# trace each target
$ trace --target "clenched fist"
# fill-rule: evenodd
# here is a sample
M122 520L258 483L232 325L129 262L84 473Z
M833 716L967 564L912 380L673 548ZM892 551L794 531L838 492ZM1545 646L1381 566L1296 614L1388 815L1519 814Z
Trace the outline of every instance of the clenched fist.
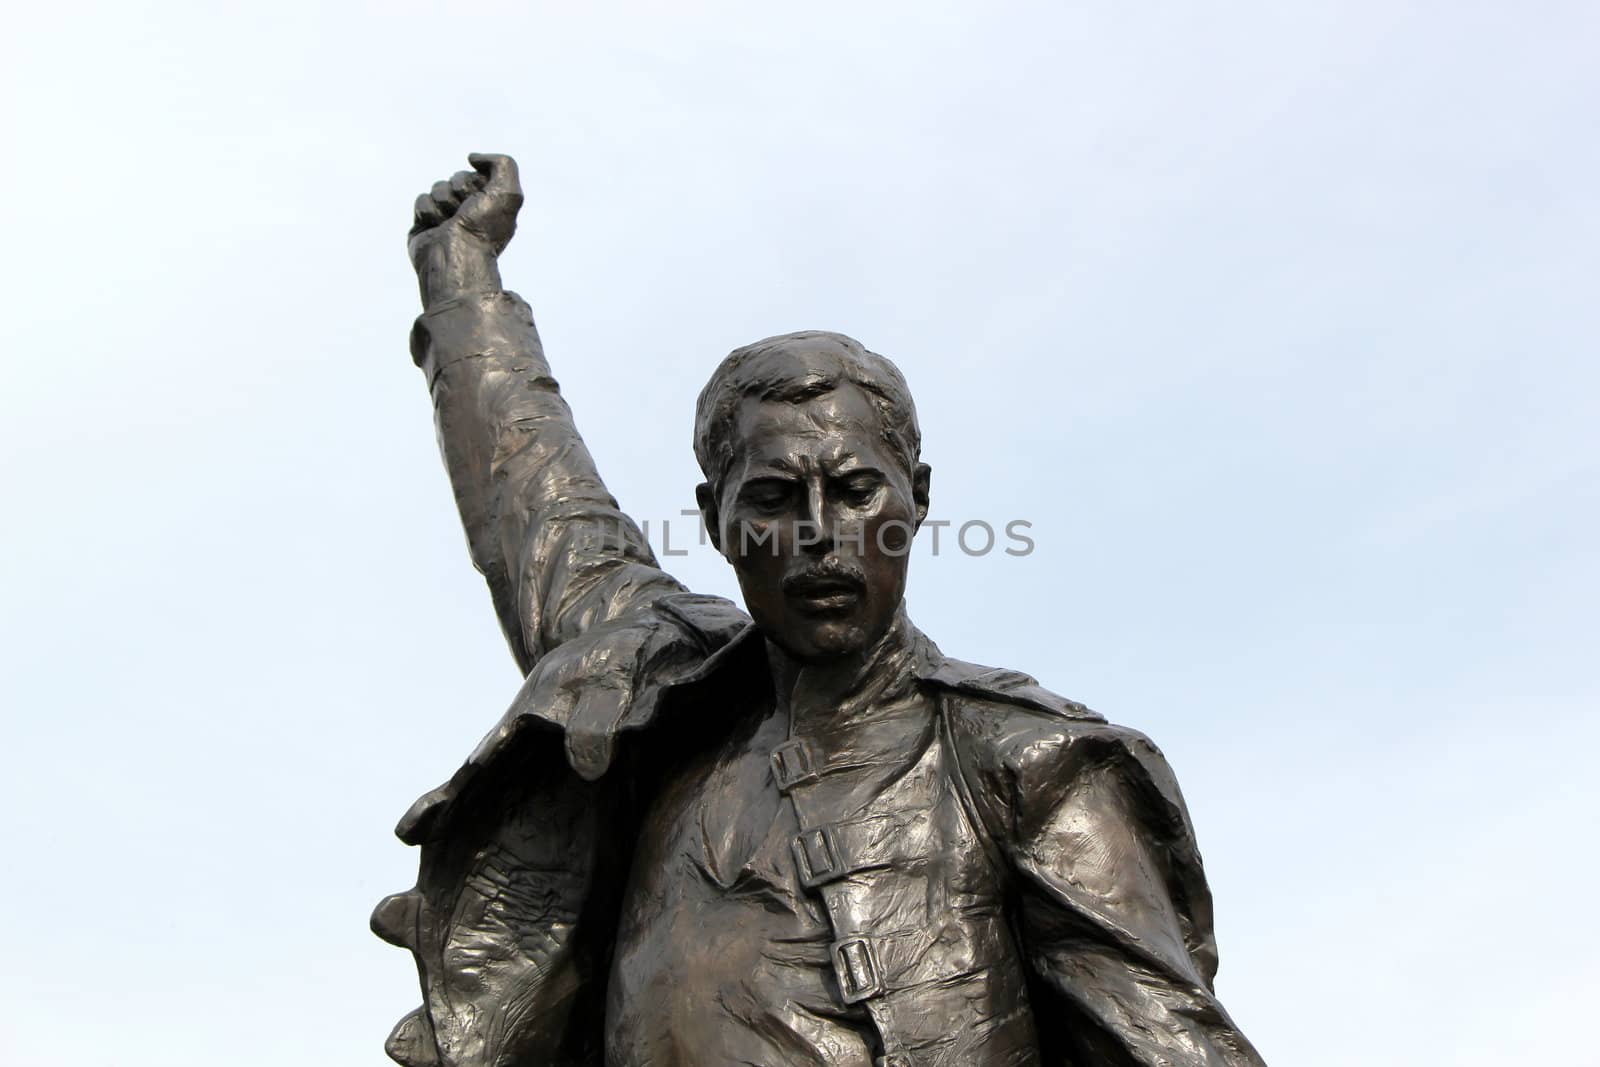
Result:
M501 284L496 260L514 235L517 213L523 202L516 162L507 155L473 153L467 158L473 169L458 172L449 180L436 182L430 192L417 197L408 245L411 261L416 269L424 308L471 294L499 291Z

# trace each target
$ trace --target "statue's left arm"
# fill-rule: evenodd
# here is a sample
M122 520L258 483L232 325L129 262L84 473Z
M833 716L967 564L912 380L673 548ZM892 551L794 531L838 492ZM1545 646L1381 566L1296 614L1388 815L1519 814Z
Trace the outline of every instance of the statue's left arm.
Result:
M1022 712L1013 722L980 728L990 740L967 748L974 799L1014 876L1022 950L1044 1003L1034 1005L1045 1045L1070 1049L1077 1062L1127 1064L1143 1067L1260 1067L1262 1060L1218 1000L1213 987L1217 964L1210 895L1187 810L1167 761L1147 737L1106 723L1061 720Z

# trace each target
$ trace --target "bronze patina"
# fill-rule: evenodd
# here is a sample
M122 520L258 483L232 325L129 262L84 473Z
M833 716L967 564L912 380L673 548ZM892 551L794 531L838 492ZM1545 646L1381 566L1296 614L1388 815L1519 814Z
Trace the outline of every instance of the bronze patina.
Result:
M525 682L504 717L447 784L423 796L399 823L399 837L422 848L417 887L383 900L372 920L378 935L415 953L425 1002L389 1036L388 1054L410 1067L530 1067L534 1065L926 1067L1259 1064L1260 1059L1217 1000L1210 897L1189 817L1167 761L1146 737L1041 688L1030 676L948 658L908 620L903 601L910 541L928 513L930 477L907 384L893 364L839 333L809 332L768 338L729 354L701 394L696 415L697 498L711 541L735 569L746 607L689 592L659 567L645 539L607 493L552 377L526 303L502 288L497 265L523 200L515 163L507 156L472 155L471 166L418 198L409 248L424 302L411 347L432 391L440 443L476 566L483 572Z

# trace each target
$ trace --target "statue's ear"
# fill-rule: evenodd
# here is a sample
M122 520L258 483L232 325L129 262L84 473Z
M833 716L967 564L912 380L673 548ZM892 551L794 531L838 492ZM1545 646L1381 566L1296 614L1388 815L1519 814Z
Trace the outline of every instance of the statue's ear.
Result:
M931 468L928 464L918 462L914 468L912 478L913 499L915 507L915 526L919 529L925 520L929 510L931 473Z
M703 482L698 485L695 490L698 507L710 541L713 547L720 553L722 552L719 509L716 495L710 483Z

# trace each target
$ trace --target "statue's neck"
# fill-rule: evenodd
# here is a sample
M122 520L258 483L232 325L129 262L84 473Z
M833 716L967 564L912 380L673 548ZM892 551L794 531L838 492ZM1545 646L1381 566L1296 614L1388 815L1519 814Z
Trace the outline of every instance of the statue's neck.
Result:
M917 633L910 623L902 603L889 627L871 646L860 652L818 661L800 661L769 640L765 644L778 707L789 714L792 728L799 731L810 721L829 722L848 714L849 710L871 704L913 682L913 665Z

